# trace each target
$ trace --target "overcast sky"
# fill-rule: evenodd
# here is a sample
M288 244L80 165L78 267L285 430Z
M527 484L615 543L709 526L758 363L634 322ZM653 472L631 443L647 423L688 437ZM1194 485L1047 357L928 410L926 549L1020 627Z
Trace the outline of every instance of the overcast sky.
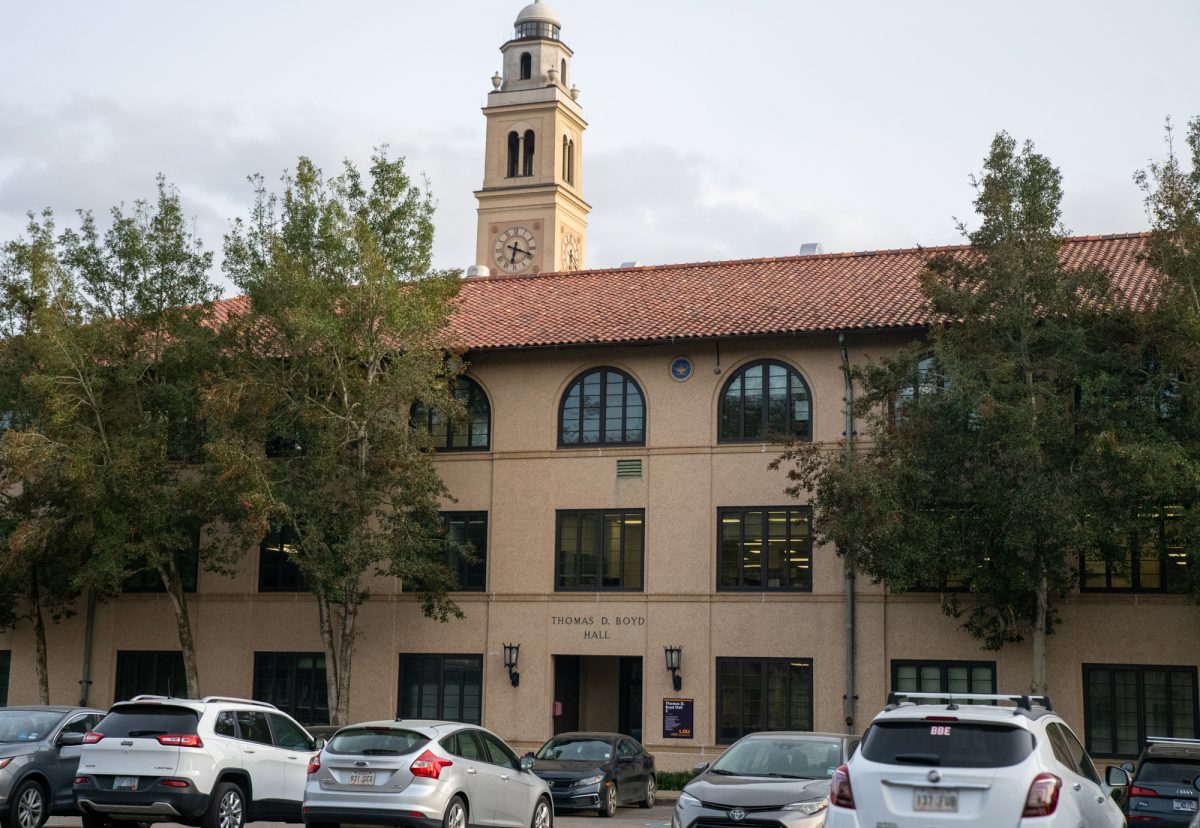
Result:
M1163 153L1162 127L1167 115L1181 125L1200 111L1200 0L939 2L763 0L555 0L587 119L583 193L592 206L587 265L602 268L633 259L656 263L796 254L802 242L820 241L829 252L958 242L953 218L971 219L969 175L977 170L996 130L1031 139L1064 172L1066 225L1075 234L1128 232L1147 226L1132 173ZM178 185L206 243L215 250L230 219L246 211L252 196L244 177L258 171L272 181L302 153L329 170L346 156L362 163L384 142L430 180L438 204L435 266L460 268L473 263L476 220L473 191L482 181L485 98L521 0L356 0L10 1L0 17L0 241L19 234L27 210L51 206L65 220L76 207L103 213L113 204L150 196L159 170Z

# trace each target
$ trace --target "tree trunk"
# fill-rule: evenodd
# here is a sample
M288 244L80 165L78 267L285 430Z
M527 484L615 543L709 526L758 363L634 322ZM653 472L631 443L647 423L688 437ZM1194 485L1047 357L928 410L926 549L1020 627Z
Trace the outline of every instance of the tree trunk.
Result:
M338 704L340 689L338 681L338 649L335 645L335 634L330 601L324 592L316 592L320 631L326 660L325 671L327 690L327 704L330 715L330 724L339 726L347 723L342 717Z
M342 622L339 639L339 659L337 664L338 698L338 713L344 721L349 721L350 685L358 605L357 591L351 593L343 607Z
M173 555L169 555L159 564L158 571L174 609L185 672L186 696L193 699L201 699L194 640L190 621L189 609L185 597L177 563Z
M46 705L50 704L47 658L46 633L40 598L40 589L36 569L31 573L30 586L30 596L32 607L31 620L35 637L35 670L39 704Z
M1046 643L1047 631L1046 627L1048 610L1048 578L1043 565L1038 582L1036 593L1036 606L1032 637L1033 659L1032 669L1033 677L1030 689L1031 693L1041 695L1047 693L1046 668Z

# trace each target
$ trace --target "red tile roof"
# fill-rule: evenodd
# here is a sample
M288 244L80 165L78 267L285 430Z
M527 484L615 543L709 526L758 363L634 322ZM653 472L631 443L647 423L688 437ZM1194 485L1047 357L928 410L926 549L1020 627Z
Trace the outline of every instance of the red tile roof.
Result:
M932 319L920 291L918 277L932 253L967 251L965 246L953 246L639 267L519 276L495 276L464 279L452 323L456 341L468 350L482 350L832 331L920 327ZM1154 286L1154 271L1142 257L1148 233L1069 238L1061 256L1068 267L1097 266L1108 271L1120 293L1139 303ZM239 313L245 306L244 296L219 302L218 318Z

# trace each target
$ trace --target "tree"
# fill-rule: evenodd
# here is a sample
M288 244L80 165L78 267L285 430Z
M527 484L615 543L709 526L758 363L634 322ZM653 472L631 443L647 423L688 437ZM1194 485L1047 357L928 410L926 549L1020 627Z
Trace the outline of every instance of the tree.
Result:
M1100 530L1089 518L1097 499L1078 471L1094 445L1095 433L1079 427L1075 390L1098 370L1097 324L1113 301L1109 279L1100 271L1064 268L1060 259L1060 172L1028 143L1021 148L1002 132L993 141L980 178L975 181L979 228L968 233L969 250L931 258L921 283L934 323L927 338L896 356L855 370L863 391L856 408L866 422L867 444L846 461L815 446L791 446L775 463L787 466L793 495L811 494L818 535L845 555L857 569L899 591L962 583L970 592L943 594L943 607L988 649L1031 637L1031 691L1046 691L1045 647L1056 620L1054 603L1074 586L1079 550L1094 546Z
M55 263L29 341L32 358L22 385L34 399L38 414L23 431L12 433L12 456L23 461L16 469L23 484L53 480L64 523L72 528L73 543L86 551L87 562L68 580L77 589L90 589L102 597L118 594L127 576L141 568L155 572L161 580L175 613L189 694L200 694L194 636L178 563L191 549L196 531L218 518L220 505L195 465L203 458L207 438L200 411L206 372L217 362L216 333L209 317L216 290L209 277L212 254L203 250L183 214L178 193L159 176L156 200L112 209L110 227L102 233L90 212L80 212L80 229L63 231L52 248ZM232 566L244 545L236 543L236 533L221 532L205 550L205 566L219 571ZM42 239L48 257L51 243Z
M411 184L402 162L376 153L366 183L355 166L347 161L341 174L328 179L309 159L300 158L294 174L284 174L282 196L273 195L255 178L256 204L248 222L236 222L225 242L226 272L249 298L249 311L227 327L227 348L240 362L211 401L210 410L224 428L216 455L226 477L245 481L244 508L262 521L259 529L290 533L299 552L293 559L316 598L332 722L347 722L358 610L369 597L368 579L378 574L401 578L408 588L419 585L424 614L443 620L462 614L446 593L453 584L438 507L446 492L420 436L410 429L408 412L415 399L451 411L449 351L446 324L458 283L457 274L430 271L433 205L429 193Z

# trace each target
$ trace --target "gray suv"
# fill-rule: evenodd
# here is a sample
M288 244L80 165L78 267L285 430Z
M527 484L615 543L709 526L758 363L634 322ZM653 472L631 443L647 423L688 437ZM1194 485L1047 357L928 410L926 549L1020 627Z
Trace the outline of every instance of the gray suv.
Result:
M72 792L72 784L79 761L84 734L93 728L105 715L103 711L89 708L48 706L0 707L0 822L7 828L40 828L51 814L76 814Z

